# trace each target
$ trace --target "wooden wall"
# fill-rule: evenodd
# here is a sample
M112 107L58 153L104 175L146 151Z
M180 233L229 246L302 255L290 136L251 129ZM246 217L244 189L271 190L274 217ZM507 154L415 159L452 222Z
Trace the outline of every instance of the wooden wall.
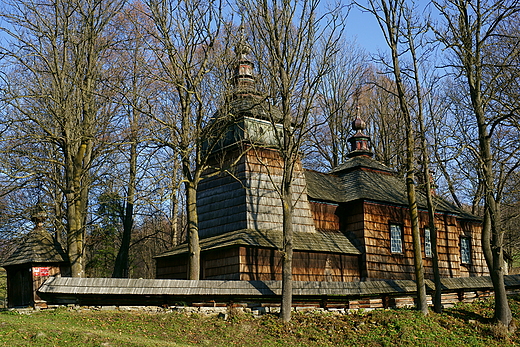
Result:
M204 252L201 257L202 279L223 280L281 280L282 256L280 251L273 249L246 247L241 246ZM293 279L297 281L358 281L360 277L358 268L359 256L353 255L295 251L293 255ZM187 255L180 256L158 259L157 268L157 279L186 279L187 267Z
M62 268L59 263L43 264L36 263L32 264L26 264L10 266L6 268L7 272L7 288L8 307L38 305L42 302L37 293L38 288L49 278L63 273L67 274L68 269Z
M313 217L315 228L319 230L334 231L340 231L340 222L338 214L337 215L338 204L329 203L312 201L310 203L311 210Z
M276 190L280 185L282 181L282 162L278 151L264 148L252 148L244 155L246 162L246 169L247 177L246 184L248 196L246 201L248 214L247 216L248 228L259 230L283 230L282 207L280 197ZM314 223L307 198L305 178L301 164L297 162L294 174L295 177L292 183L294 211L293 218L294 232L303 231L314 232Z
M471 264L463 265L461 269L461 276L485 276L489 275L489 273L482 248L481 243L482 238L481 231L482 230L481 223L473 221L459 221L458 226L460 234L464 236L470 237L471 245Z
M295 251L293 255L293 280L298 281L342 281L346 282L359 280L358 256L354 255L308 252ZM281 280L282 262L282 254L279 250L271 249L249 248L243 247L240 249L241 277L242 280Z
M336 213L339 217L339 224L340 222L339 230L347 235L354 244L362 253L359 259L359 270L361 279L366 279L367 277L366 255L365 248L366 245L364 236L365 232L364 227L365 226L363 204L358 202L347 203L339 205Z
M245 167L245 163L242 159L238 164L233 167L232 175L226 173L214 175L203 179L199 184L197 192L197 205L199 221L199 231L200 237L207 237L222 234L230 231L243 229L247 228L246 210ZM215 157L213 162L208 164L219 167L230 163L235 158L241 154L237 150L226 153L227 158L220 158L224 163L218 162ZM216 171L208 170L205 175L210 175Z
M231 169L232 175L224 173L207 178L200 183L197 195L198 199L199 225L200 237L207 237L221 234L232 231L244 229L269 230L282 230L282 207L280 198L273 184L280 185L282 177L282 164L279 153L275 150L264 148L256 148L244 146L241 151L235 151L227 153L227 157L222 159L223 163L215 161L214 165L225 166L241 155L239 162ZM314 225L307 197L305 180L301 164L298 162L293 185L293 200L295 204L294 215L294 231L314 231Z
M187 254L176 255L176 256L157 258L156 261L156 279L187 279L188 263L188 258Z
M413 248L410 222L407 209L403 207L364 202L365 232L364 243L366 254L365 264L366 268L366 278L371 279L414 279ZM480 242L479 223L459 221L454 215L444 214L436 214L436 224L438 235L438 248L440 273L442 277L453 277L474 276L486 274ZM400 224L403 228L403 253L399 254L391 253L390 248L390 232L389 227L391 223ZM423 248L423 258L426 278L433 278L432 260L424 255L424 228L428 226L427 212L420 212L421 244ZM461 264L459 243L461 236L471 236L471 264Z
M206 251L201 256L201 267L202 271L201 278L204 279L238 280L240 279L240 258L239 256L240 252L239 247L233 247L229 248Z
M361 203L358 201L340 205L310 202L316 228L328 230L340 230L346 234L362 252L361 256L303 252L294 252L294 279L309 281L338 281L396 279L414 279L413 248L408 209L400 206L370 202ZM440 272L442 277L461 277L487 275L488 273L481 247L480 225L477 221L459 220L454 215L437 213L436 220ZM279 251L270 249L236 248L204 252L202 263L203 278L214 279L269 280L278 278L281 271L281 260ZM167 259L158 259L157 278L186 278L186 260L172 261ZM399 254L390 253L390 227L391 222L403 226L403 252ZM460 236L471 237L471 264L461 264L460 254ZM424 252L424 228L428 226L427 213L423 211L420 215L421 244ZM424 265L426 278L433 278L432 260L423 254ZM272 217L273 213L263 213ZM260 223L268 223L266 219Z

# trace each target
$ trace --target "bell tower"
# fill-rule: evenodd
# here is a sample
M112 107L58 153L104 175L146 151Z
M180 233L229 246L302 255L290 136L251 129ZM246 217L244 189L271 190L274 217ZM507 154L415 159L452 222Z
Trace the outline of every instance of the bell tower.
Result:
M216 167L230 167L228 172L216 174L217 170L207 172L209 177L200 182L197 196L197 202L199 217L199 233L202 238L243 230L272 231L283 231L281 201L275 185L281 183L283 162L277 149L281 137L280 111L266 101L265 95L256 89L253 63L249 57L250 49L241 28L240 39L235 49L236 58L231 85L232 89L227 103L216 117L227 117L233 121L227 128L224 136L213 150L212 161ZM315 231L313 219L307 199L304 174L300 163L298 163L293 184L295 231Z

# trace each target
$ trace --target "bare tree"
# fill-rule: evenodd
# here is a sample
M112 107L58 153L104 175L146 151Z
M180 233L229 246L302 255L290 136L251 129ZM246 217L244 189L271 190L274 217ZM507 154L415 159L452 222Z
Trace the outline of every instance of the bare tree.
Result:
M166 136L156 138L156 141L175 150L179 154L186 196L186 212L188 223L189 266L188 279L200 279L200 255L196 193L198 185L208 167L207 160L211 152L211 145L224 128L219 122L211 122L211 116L218 110L219 94L215 89L214 78L215 65L222 63L220 56L220 37L222 1L179 1L175 0L163 1L150 0L146 2L150 15L155 27L152 33L158 44L153 51L160 65L160 72L155 78L163 82L167 89L163 96L164 104L154 109L150 116L162 126L161 134ZM203 149L204 143L210 147ZM222 127L220 132L214 128Z
M518 1L504 1L500 2L484 1L473 2L462 0L458 1L433 1L442 18L442 24L435 28L438 39L453 53L450 65L463 79L469 93L469 104L474 117L478 146L475 155L478 165L478 172L481 182L484 217L482 229L482 246L495 291L495 322L511 328L512 318L504 283L504 230L500 224L501 182L504 178L497 175L500 161L493 147L502 126L510 119L515 118L514 109L507 107L494 107L493 100L502 99L496 82L501 75L496 71L503 71L518 55L518 48L510 47L507 54L495 55L495 48L505 49L505 46L499 45L496 38L500 36L501 26L509 20L515 19L520 8ZM497 56L503 59L497 62ZM519 165L517 160L513 167Z
M121 207L118 212L122 225L121 240L111 277L129 278L130 270L130 247L136 212L136 203L144 198L144 194L138 194L139 179L144 179L145 173L149 168L151 159L148 155L144 160L140 153L147 153L145 141L151 131L143 114L149 109L152 102L160 87L149 78L156 66L148 46L153 44L145 30L141 30L141 25L146 25L148 18L142 14L142 6L138 3L133 3L123 9L117 17L118 28L114 28L114 34L117 39L117 43L112 50L110 65L113 70L118 72L118 76L113 80L113 87L118 95L122 116L119 120L122 129L118 134L119 139L117 147L120 155L113 154L117 175L111 175L110 179L118 182L121 190L123 199ZM123 162L117 162L120 156Z
M8 89L3 96L14 112L13 124L17 124L17 136L23 135L17 154L25 160L40 162L47 169L38 173L49 178L54 164L61 173L62 181L56 183L65 197L66 207L65 212L68 253L70 258L73 276L83 276L84 235L90 185L92 181L91 170L95 162L101 155L112 113L112 105L108 102L102 82L106 75L103 63L104 55L111 42L107 29L114 15L121 7L122 1L89 1L85 0L37 2L29 1L5 1L6 11L2 16L9 25L2 30L10 36L10 45L4 48L5 61L12 65L8 70ZM26 144L45 144L54 150L50 155L35 156L22 150ZM34 171L26 174L33 175Z
M262 0L254 3L239 1L245 13L245 22L250 25L253 47L259 66L259 72L263 77L263 88L268 92L267 101L277 111L270 112L271 122L276 139L276 148L282 160L281 180L274 185L281 200L283 215L282 299L281 318L285 321L289 321L291 316L292 298L293 213L294 209L294 200L293 183L299 162L299 153L311 113L315 105L324 76L330 71L331 60L337 51L343 23L338 8L321 16L319 10L320 0L292 1L272 1Z
M367 55L354 43L342 40L337 53L331 57L331 72L327 74L319 88L319 94L316 100L317 106L310 116L309 126L312 130L307 133L308 137L303 146L304 156L303 160L306 166L317 170L331 170L346 161L350 146L347 140L351 131L350 122L361 97L370 93L367 84L367 79L371 74L371 68L366 66L368 59Z
M415 54L414 33L412 33L412 25L410 13L404 0L385 0L375 1L369 0L369 7L363 7L375 15L382 30L391 53L391 61L387 66L394 78L396 91L401 111L404 116L406 133L406 182L408 202L412 233L414 253L415 279L417 288L417 299L416 306L424 315L428 314L424 273L422 257L417 198L415 183L415 149L416 151L414 124L412 107L416 102L420 124L423 125L422 112L422 93L418 73L417 58ZM402 73L402 53L400 45L404 41L407 45L406 49L410 51L413 65L410 69L412 74L412 86L416 101L411 100L407 89L406 74ZM430 232L435 233L434 229Z

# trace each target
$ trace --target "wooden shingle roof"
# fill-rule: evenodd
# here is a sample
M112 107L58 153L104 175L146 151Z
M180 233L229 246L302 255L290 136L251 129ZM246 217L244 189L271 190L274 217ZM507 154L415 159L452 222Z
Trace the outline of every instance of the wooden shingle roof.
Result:
M16 249L2 265L3 267L15 265L34 263L59 263L68 261L67 255L60 244L43 228L36 228L27 234Z
M118 299L113 295L129 295L138 297L155 296L159 297L166 296L182 297L191 296L203 296L207 299L222 296L242 297L269 296L273 297L281 295L282 281L190 280L129 279L50 277L38 290L39 295L46 300L53 302L53 298L67 298L72 302L82 295L92 295L98 303L103 296L109 296L114 300ZM415 282L411 280L387 280L381 281L325 282L293 281L293 295L303 297L317 297L332 296L336 297L357 296L366 296L386 294L392 295L399 294L412 294L416 292ZM443 291L451 292L458 289L471 290L492 290L493 288L490 276L483 277L441 278L441 284ZM505 279L506 287L511 288L520 288L520 275L507 275ZM432 281L426 280L427 292L431 292L435 289Z
M356 170L360 168L365 168L373 170L376 170L393 174L392 169L372 158L367 156L356 156L346 161L330 171L330 173L339 175L344 173L348 173L349 171Z
M329 201L339 203L360 200L365 200L407 206L408 202L407 198L405 180L395 175L389 168L373 159L365 156L351 158L328 174L307 170L305 174L308 194L311 199L321 201ZM440 197L435 197L436 210L453 214L465 219L478 220L479 218L460 209L455 205ZM421 191L417 191L417 196L419 208L426 209L426 197Z
M281 121L281 114L279 110L275 107L269 105L265 100L265 98L251 95L245 95L247 96L238 97L230 102L230 112L237 115L262 119L269 121L273 120L277 122Z
M263 231L248 229L242 230L229 232L224 234L201 239L200 246L202 251L231 246L247 246L282 249L282 231ZM294 232L294 251L307 251L337 253L350 254L362 254L343 233L335 232L317 231L315 232ZM182 244L154 258L161 258L185 253L189 252L187 244Z

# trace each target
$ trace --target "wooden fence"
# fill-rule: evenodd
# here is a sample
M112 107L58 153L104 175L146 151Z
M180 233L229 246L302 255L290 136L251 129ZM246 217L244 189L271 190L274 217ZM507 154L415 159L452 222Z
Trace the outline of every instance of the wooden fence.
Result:
M181 280L90 278L52 277L48 279L38 290L39 296L49 304L72 304L84 306L171 306L179 305L212 306L241 305L251 307L279 305L281 298L281 281ZM348 282L294 282L293 295L294 305L301 307L341 308L345 309L398 307L412 305L416 288L413 280L387 280L385 281ZM468 277L464 278L442 278L443 296L443 303L448 304L460 301L469 301L492 294L492 285L489 277ZM510 275L505 277L506 286L510 290L520 289L520 275ZM427 281L427 290L430 295L434 287L432 281Z

